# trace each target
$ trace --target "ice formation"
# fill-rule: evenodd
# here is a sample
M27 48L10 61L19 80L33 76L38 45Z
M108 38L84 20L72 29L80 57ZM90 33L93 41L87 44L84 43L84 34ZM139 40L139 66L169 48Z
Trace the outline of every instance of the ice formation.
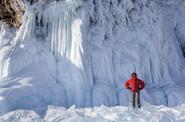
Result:
M28 110L19 110L11 112L8 113L2 116L0 116L0 121L5 122L57 122L107 122L136 122L134 121L141 122L184 122L185 120L185 105L178 106L173 108L169 108L164 106L158 106L158 107L145 104L142 109L138 110L134 110L130 108L121 106L111 107L99 106L101 107L88 108L76 109L74 105L68 109L64 108L65 107L48 106L44 115L41 117L36 113L32 111Z
M35 109L52 105L58 105L68 107L75 105L78 107L84 107L105 105L107 106L124 105L128 105L129 101L129 92L123 88L123 84L130 76L131 72L137 72L140 78L144 80L146 84L146 89L141 93L142 97L142 102L146 101L155 105L160 105L175 106L185 102L185 90L183 80L185 77L185 64L184 60L185 50L185 32L184 28L185 24L185 17L184 13L185 7L185 1L179 0L174 1L172 0L101 0L63 0L59 1L51 0L41 0L33 5L31 5L25 1L26 7L26 12L23 18L23 24L17 31L5 25L1 25L0 42L0 109L0 114L10 111L20 109Z

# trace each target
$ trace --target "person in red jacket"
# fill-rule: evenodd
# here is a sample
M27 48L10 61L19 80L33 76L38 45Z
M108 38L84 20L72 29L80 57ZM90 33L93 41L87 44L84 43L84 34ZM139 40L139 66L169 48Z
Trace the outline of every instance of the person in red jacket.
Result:
M144 81L141 80L137 78L137 74L136 73L132 73L131 78L131 80L130 78L127 82L126 80L125 87L125 88L131 90L132 94L132 105L135 109L137 103L137 107L140 108L141 107L140 100L140 95L139 91L143 89L144 89L145 85Z

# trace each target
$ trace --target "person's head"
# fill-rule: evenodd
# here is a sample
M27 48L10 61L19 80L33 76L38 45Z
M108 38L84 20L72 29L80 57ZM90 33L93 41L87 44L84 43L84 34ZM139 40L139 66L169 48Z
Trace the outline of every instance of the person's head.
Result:
M131 76L133 77L131 78L137 78L137 75L134 71Z

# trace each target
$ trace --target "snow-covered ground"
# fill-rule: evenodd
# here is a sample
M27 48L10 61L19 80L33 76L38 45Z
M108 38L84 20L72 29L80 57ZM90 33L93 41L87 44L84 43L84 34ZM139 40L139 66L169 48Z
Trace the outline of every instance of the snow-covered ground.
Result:
M62 107L49 106L46 110L46 112L41 116L40 116L36 113L32 111L26 110L19 110L8 113L2 116L0 116L0 121L3 122L184 122L185 120L185 104L180 106L171 108L163 106L157 106L159 107L152 106L148 104L145 104L142 108L138 110L134 110L131 108L118 106L114 107L107 107L103 106L91 108L75 109L75 106L73 106L68 109L66 109Z
M129 100L129 92L123 88L124 82L129 79L132 72L137 72L139 78L145 81L146 87L141 93L141 98L142 102L146 101L154 105L176 106L185 103L185 58L185 0L40 0L40 2L31 5L25 1L26 10L21 27L17 31L5 24L1 24L0 31L0 115L14 110L23 109L35 110L39 108L44 108L49 105L69 107L73 105L77 107L89 107L105 105L110 107L119 105L128 106ZM152 107L160 116L168 117L168 112L158 112L159 107ZM110 111L115 108L99 108L106 111ZM126 113L130 112L125 107L121 113ZM37 116L32 112L28 112L28 116ZM146 116L150 116L151 109L147 111L150 113L145 112ZM171 117L176 118L178 112ZM118 113L119 118L125 117ZM171 111L176 110L168 108ZM118 107L116 111L121 109ZM17 111L21 113L25 111Z

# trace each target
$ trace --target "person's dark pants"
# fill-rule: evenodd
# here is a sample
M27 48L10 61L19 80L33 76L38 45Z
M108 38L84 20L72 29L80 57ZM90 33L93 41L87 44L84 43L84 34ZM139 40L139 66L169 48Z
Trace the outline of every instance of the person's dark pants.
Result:
M140 99L140 95L139 91L137 92L132 92L132 104L133 108L137 108L135 107L141 108Z

